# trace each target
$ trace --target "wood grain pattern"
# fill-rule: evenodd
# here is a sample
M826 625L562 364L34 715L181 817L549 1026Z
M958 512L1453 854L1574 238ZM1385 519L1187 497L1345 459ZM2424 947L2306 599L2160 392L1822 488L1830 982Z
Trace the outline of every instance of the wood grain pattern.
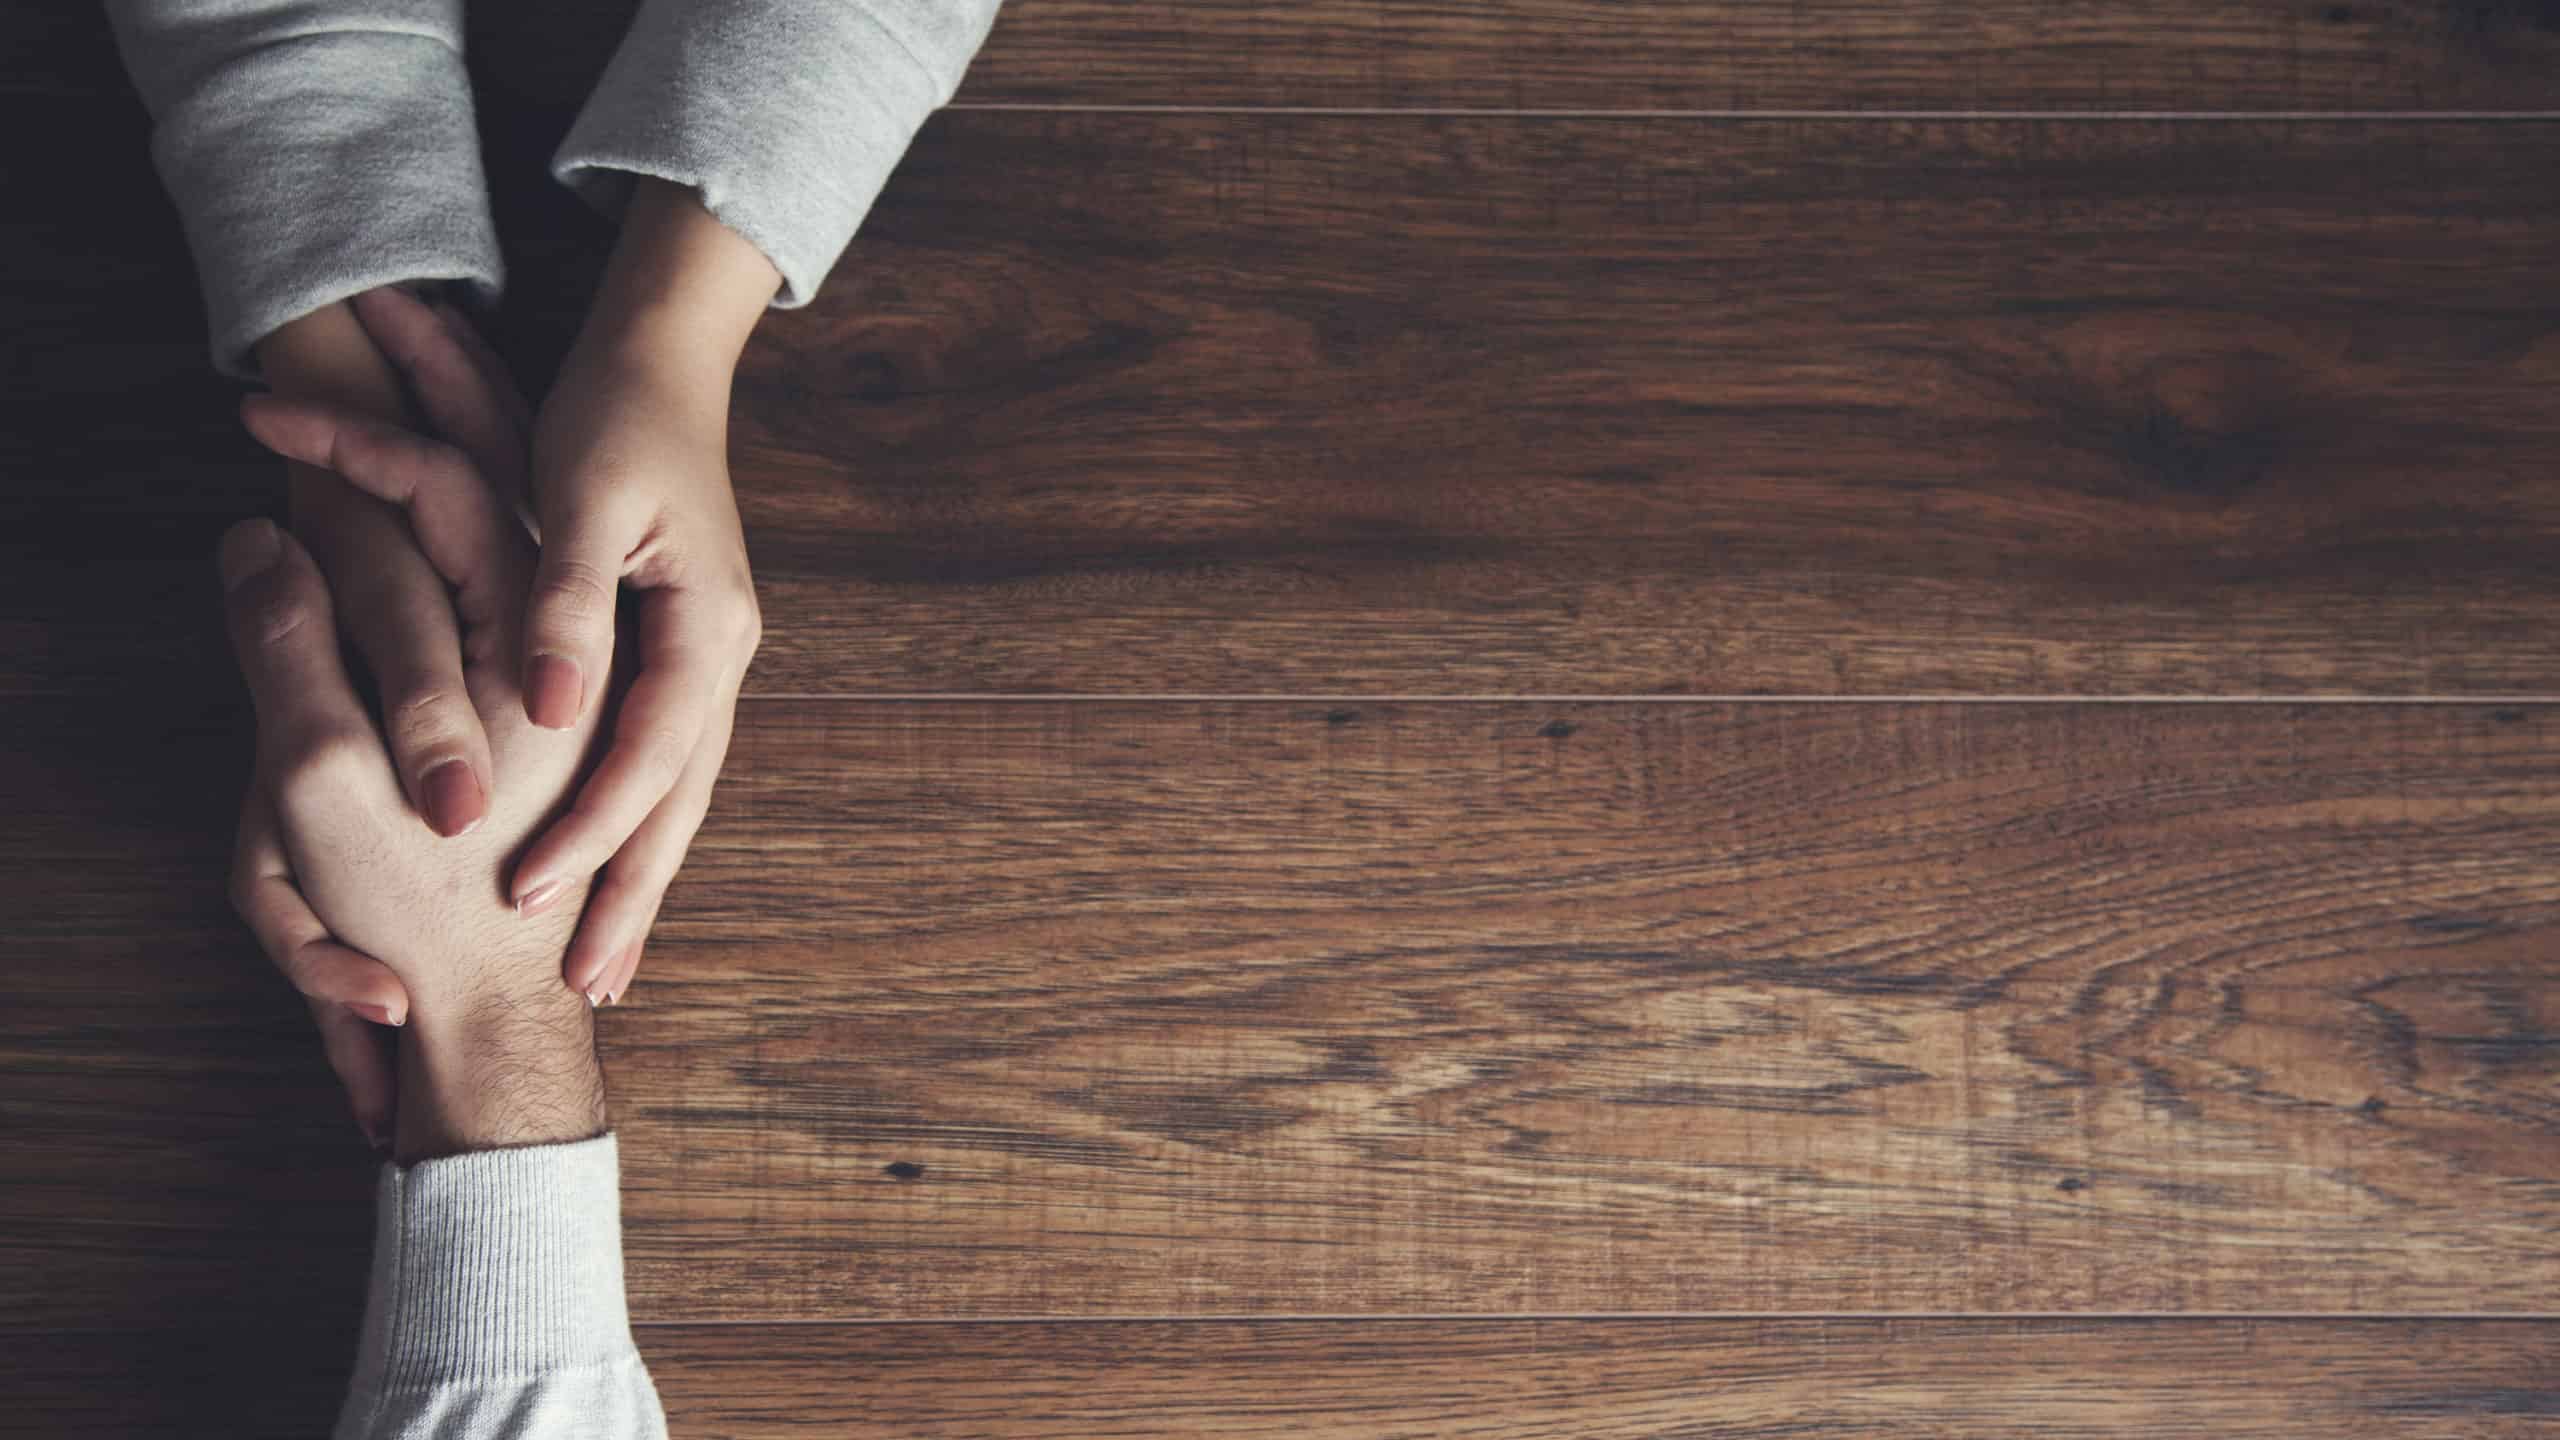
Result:
M1853 1434L1886 1437L2320 1436L2483 1437L2547 1435L2560 1416L2560 1344L2551 1325L2474 1321L1970 1321L1861 1319L1764 1321L1149 1322L898 1324L846 1326L645 1326L637 1333L677 1435L693 1440L797 1435L1085 1440L1091 1437L1303 1437L1307 1440L1617 1440ZM344 1335L206 1330L179 1336L53 1335L13 1343L12 1380L0 1380L0 1434L70 1436L200 1428L215 1415L261 1434L320 1434L335 1411ZM130 1384L136 1353L153 1357L153 1385Z
M2476 706L757 704L629 1006L606 1016L636 1312L649 1321L1054 1315L1933 1311L2544 1311L2560 1278L2560 990L2551 967L2560 888L2541 852L2560 803L2551 708ZM327 1160L337 1119L290 1002L230 926L217 893L228 786L201 797L165 780L236 764L230 736L64 702L20 705L28 739L0 772L25 916L0 943L0 1094L25 1179L0 1194L0 1312L22 1326L103 1324L234 1291L353 1283L281 1237L329 1221L362 1167Z
M2061 7L2024 0L1833 0L1775 5L1735 0L1514 0L1454 6L1417 0L1225 0L1012 0L963 90L961 102L1423 108L1830 110L1922 109L2311 110L2550 108L2560 101L2560 12L2520 0L2402 0L2334 5L2323 0L2149 0L2098 7Z
M741 380L737 470L769 626L757 693L2544 695L2560 672L2560 490L2537 481L2560 446L2560 125L1774 124L970 115L936 121L819 307L772 316ZM47 399L0 439L14 482L0 539L0 691L109 694L150 673L178 692L231 685L200 611L210 543L227 520L273 504L277 484L204 371L198 315L167 208L141 170L91 187L88 211L41 207L0 218L0 255L88 255L55 283L11 292L12 380ZM510 324L532 376L563 335L588 231L552 215L514 259L537 293ZM539 153L492 152L511 199L541 190ZM87 152L37 176L75 186Z
M1824 1321L1161 1324L652 1328L641 1334L677 1433L705 1437L835 1434L917 1437L1309 1437L1314 1440L1500 1436L1512 1440L1626 1440L1670 1436L2074 1436L2547 1435L2560 1417L2560 1343L2549 1326L2445 1323L2099 1322Z
M963 116L931 131L818 307L772 318L740 377L738 478L769 620L754 686L768 693L1617 694L2543 694L2560 671L2560 490L2535 480L2560 445L2560 125L2444 126L1757 123Z
M1779 5L1728 0L1490 0L1458 6L1409 0L1010 0L959 96L959 104L1334 106L1373 108L1862 110L1934 109L2350 111L2560 109L2560 16L2539 0L2141 0L2098 7L2059 7L2032 0L1827 0ZM581 0L538 6L476 6L473 43L499 67L560 89L584 84L618 37L631 0ZM96 6L29 4L0 10L0 87L39 92L112 89L119 77Z

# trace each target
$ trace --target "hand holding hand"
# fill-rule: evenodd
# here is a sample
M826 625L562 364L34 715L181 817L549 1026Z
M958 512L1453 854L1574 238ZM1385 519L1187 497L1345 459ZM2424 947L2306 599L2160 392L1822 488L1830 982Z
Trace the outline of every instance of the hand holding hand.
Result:
M267 522L248 522L226 537L221 562L235 642L260 713L260 769L274 798L277 840L291 877L331 935L389 967L405 990L411 1027L403 1052L399 1138L404 1154L592 1133L601 1123L584 1080L594 1069L585 1006L555 980L577 907L532 920L519 915L502 882L513 854L570 792L595 729L592 717L561 732L531 725L518 686L523 603L534 564L531 543L483 474L522 450L499 423L481 432L488 459L343 410L258 398L243 408L253 432L283 455L328 468L405 511L423 552L452 589L469 703L485 724L497 787L484 822L461 839L436 839L409 816L388 751L338 659L330 592L303 548ZM367 320L406 369L472 362L435 315L398 296L373 302ZM498 416L482 375L420 390L483 420ZM512 1077L505 1088L482 1083L491 1059L503 1055Z
M762 628L726 461L730 382L740 349L779 281L764 256L704 212L688 190L644 180L591 318L536 422L532 454L542 545L526 626L525 711L545 727L581 723L597 713L613 663L617 587L632 589L637 622L637 671L615 722L610 749L566 816L535 844L515 872L512 891L528 915L549 911L602 868L564 967L571 988L618 997L630 983L661 900L703 818L730 739L737 696Z

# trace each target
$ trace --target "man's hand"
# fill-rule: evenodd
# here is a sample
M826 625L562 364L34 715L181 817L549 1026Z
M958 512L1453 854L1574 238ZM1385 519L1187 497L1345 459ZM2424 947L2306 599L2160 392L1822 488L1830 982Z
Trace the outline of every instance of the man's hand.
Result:
M308 552L269 521L253 519L225 535L219 560L232 635L259 712L260 770L273 780L282 840L296 879L334 932L354 939L398 973L413 1002L401 1043L396 1155L403 1163L460 1150L581 1139L603 1131L602 1084L593 1049L591 1010L554 980L568 925L519 922L499 883L505 855L543 816L523 795L563 795L577 766L580 735L543 732L519 722L492 726L495 757L512 782L489 822L465 842L439 841L414 824L404 805L391 759L339 659L330 594ZM485 692L490 702L518 706L510 682Z
M525 713L547 728L588 722L598 711L613 667L617 586L636 592L638 662L606 755L567 816L538 840L516 870L511 891L528 916L552 911L602 868L564 969L571 988L617 999L630 982L661 900L703 818L729 742L740 685L762 629L725 457L731 378L748 333L779 285L779 275L753 246L718 223L682 187L642 180L593 313L535 424L532 487L543 540L525 631Z
M295 881L328 932L396 973L411 1007L401 1066L399 1144L403 1157L596 1133L601 1123L588 1005L556 983L577 906L529 919L518 914L503 883L507 862L570 792L596 728L591 716L561 732L530 724L519 685L523 605L534 562L531 544L472 453L345 410L254 397L243 409L254 434L287 457L325 467L406 513L407 526L451 593L461 632L462 684L486 731L498 787L484 822L464 838L437 840L408 818L390 755L337 658L331 595L307 553L271 525L251 521L226 537L221 561L233 634L260 715L260 771L271 779L281 846ZM452 332L414 300L373 301L366 322L407 369L460 356ZM468 387L437 387L450 403L474 403Z
M396 775L408 807L441 836L466 834L487 815L491 770L487 737L462 683L460 638L444 585L396 510L308 464L288 465L290 512L325 574L339 577L336 613L377 684ZM402 1023L410 1000L397 978L374 959L333 939L296 886L277 825L273 776L262 768L243 803L232 886L235 905L271 959L309 1000L329 1061L343 1083L360 1126L379 1143L392 1127L395 1080L387 1038L373 1027ZM370 297L322 308L280 329L259 345L260 364L277 394L398 422L407 415L399 381L357 315ZM514 445L519 475L524 445L521 432Z

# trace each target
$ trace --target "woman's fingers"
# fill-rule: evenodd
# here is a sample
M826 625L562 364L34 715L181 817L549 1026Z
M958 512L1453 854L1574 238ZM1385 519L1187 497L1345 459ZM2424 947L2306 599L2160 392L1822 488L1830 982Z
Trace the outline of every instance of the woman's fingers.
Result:
M456 324L398 287L386 285L355 297L352 307L360 324L406 381L433 430L466 453L495 492L511 499L524 492L528 437L522 399L492 353L463 344Z
M534 412L505 362L471 320L450 303L439 301L431 307L448 332L469 354L520 434L529 437L534 423Z
M734 692L725 694L713 726L687 764L680 780L613 856L592 891L577 932L564 959L564 975L569 984L596 1003L617 1003L636 973L641 949L663 898L705 816L731 738Z
M594 873L627 842L709 750L714 772L723 751L743 662L738 658L752 643L746 624L727 614L729 607L711 592L664 588L639 591L639 672L616 715L609 749L571 807L525 854L517 868L511 894L528 914L545 908L573 880Z
M358 489L406 512L419 549L454 591L453 608L470 626L514 626L532 565L532 543L470 457L460 449L350 411L310 402L253 394L241 403L242 420L255 438L282 457L332 472Z
M379 728L410 804L438 835L455 836L473 829L487 814L494 772L487 737L465 682L463 639L446 583L426 558L399 512L329 475L300 468L294 478L297 522L334 587L338 631L351 642L373 677L379 701ZM365 738L375 734L369 718Z
M598 511L583 508L564 515L545 514L538 563L526 614L522 687L528 718L543 728L569 730L600 697L612 666L615 609L621 575L639 536L623 534Z

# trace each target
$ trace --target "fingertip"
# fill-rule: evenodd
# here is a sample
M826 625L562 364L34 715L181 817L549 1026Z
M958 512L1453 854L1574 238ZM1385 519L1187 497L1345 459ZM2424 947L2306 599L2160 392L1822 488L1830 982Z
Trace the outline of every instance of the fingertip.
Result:
M471 832L485 818L488 808L487 792L471 765L458 757L438 763L421 778L418 789L422 809L431 828L439 835L451 839Z
M575 660L556 654L539 654L528 659L524 688L527 714L532 723L547 729L564 730L574 727L584 707L585 694L582 673Z
M230 591L272 568L283 557L282 532L271 520L256 518L235 525L223 535L218 547L217 568L224 590Z

